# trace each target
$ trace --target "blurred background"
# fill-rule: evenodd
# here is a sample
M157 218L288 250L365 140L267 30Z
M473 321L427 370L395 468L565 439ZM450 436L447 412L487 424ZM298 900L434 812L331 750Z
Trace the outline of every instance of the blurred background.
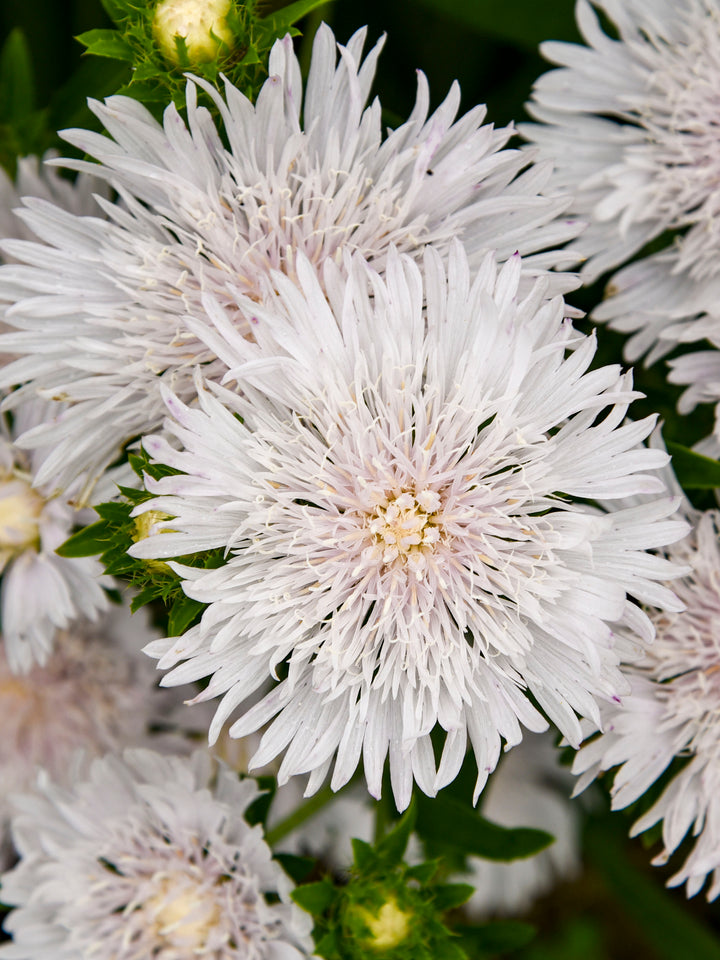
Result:
M578 40L571 0L516 0L512 3L482 0L366 0L361 4L338 0L327 4L300 25L305 37L297 39L301 57L307 63L310 39L321 18L330 22L339 40L345 41L356 28L368 23L370 44L384 32L388 35L374 90L381 95L387 123L392 126L411 111L415 94L415 70L422 69L429 78L433 106L440 104L454 78L461 83L463 111L480 102L488 104L488 119L500 126L527 118L523 108L535 78L547 68L537 49L544 39ZM537 927L538 935L531 945L511 953L518 960L720 960L720 905L709 905L699 898L687 902L683 890L666 890L663 884L673 871L649 866L653 850L626 836L637 811L609 816L602 792L598 789L584 816L583 873L571 883L563 884L537 902L524 918ZM126 79L122 62L82 56L82 47L72 37L89 29L112 26L98 0L2 0L0 7L0 43L4 44L18 27L27 41L34 78L34 98L28 98L23 57L3 57L0 69L0 162L9 167L14 153L40 152L58 143L51 133L59 127L93 124L94 119L83 103L88 90L98 97L114 92ZM672 428L677 419L660 370L637 375L649 398L635 415L659 409ZM600 331L602 360L618 358L620 339ZM601 286L578 294L574 301L587 310L601 295ZM697 423L698 437L707 432L704 423Z

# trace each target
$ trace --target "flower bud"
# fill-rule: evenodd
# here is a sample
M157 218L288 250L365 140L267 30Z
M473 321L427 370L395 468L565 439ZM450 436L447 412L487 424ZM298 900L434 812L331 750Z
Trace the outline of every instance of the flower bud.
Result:
M189 65L214 60L222 50L232 49L235 36L225 20L231 8L231 0L161 0L156 9L153 21L153 31L155 39L165 58L176 65L180 63L180 57L175 38L180 37L184 39Z

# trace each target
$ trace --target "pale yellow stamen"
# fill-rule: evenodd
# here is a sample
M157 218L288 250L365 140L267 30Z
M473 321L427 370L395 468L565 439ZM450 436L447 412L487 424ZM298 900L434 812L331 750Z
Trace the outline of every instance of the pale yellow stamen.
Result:
M29 548L38 546L40 537L39 521L45 502L26 479L11 475L0 486L0 569L13 556Z
M426 565L425 554L441 539L436 514L440 506L440 497L435 491L423 490L418 493L403 492L393 497L383 497L377 506L368 526L369 532L373 535L375 551L384 564L392 564L400 557L417 575Z
M159 890L147 903L147 907L153 917L158 936L175 943L181 943L187 950L199 953L205 948L209 934L220 920L220 907L210 893L202 891L184 878L182 884L175 878L167 876L160 880Z

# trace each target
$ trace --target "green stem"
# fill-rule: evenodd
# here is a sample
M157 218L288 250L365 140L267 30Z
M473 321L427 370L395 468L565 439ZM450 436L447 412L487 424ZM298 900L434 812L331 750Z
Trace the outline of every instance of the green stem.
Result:
M266 833L265 840L269 845L273 846L303 823L312 817L334 798L338 795L328 787L322 790L307 800L297 808L288 816Z

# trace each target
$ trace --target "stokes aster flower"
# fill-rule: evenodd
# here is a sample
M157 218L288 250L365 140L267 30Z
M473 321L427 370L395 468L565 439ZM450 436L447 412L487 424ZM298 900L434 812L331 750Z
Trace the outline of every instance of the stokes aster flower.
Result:
M556 162L552 184L573 194L572 212L588 220L589 227L571 247L588 258L581 275L590 283L668 232L658 251L640 258L611 278L607 299L592 313L594 318L631 335L625 353L631 361L647 353L649 363L670 352L677 344L706 339L720 348L720 130L716 93L720 79L720 13L715 0L679 0L673 4L651 0L593 0L593 4L615 24L619 35L617 41L604 34L589 2L577 0L578 25L588 46L552 42L542 45L543 54L561 66L538 79L529 111L540 123L521 126L522 133L541 148L541 155ZM720 399L720 362L717 351L703 351L673 360L670 381L692 385L681 400L681 412L687 413L698 403ZM715 454L720 448L717 437L705 446Z
M104 587L112 587L112 579L102 575L102 569L96 558L63 558L54 551L71 535L74 525L84 518L84 513L76 509L72 496L77 483L63 495L55 495L47 485L34 488L46 450L37 449L30 454L18 448L11 437L37 426L52 426L59 405L34 398L15 410L12 432L4 417L0 420L0 571L2 575L0 606L7 662L13 672L26 672L34 662L45 664L52 650L56 631L67 628L72 621L80 617L94 619L109 605Z
M655 418L622 424L634 390L617 365L588 372L596 341L573 332L559 297L548 300L544 278L520 298L521 260L515 256L500 269L489 255L474 280L460 244L451 250L447 273L438 252L427 248L422 272L411 258L391 253L384 280L358 256L342 271L327 261L322 286L309 262L298 257L296 283L276 272L263 295L265 307L240 298L240 309L252 311L254 342L241 336L220 306L205 298L209 321L187 321L243 383L242 395L198 381L199 404L192 409L167 392L167 435L145 439L150 456L182 473L146 483L158 496L135 509L166 514L130 552L134 557L164 559L223 548L227 562L211 571L172 563L187 595L209 605L200 623L181 637L156 641L146 649L166 669L185 659L163 681L171 685L213 675L198 701L225 694L210 730L214 740L227 717L272 675L279 683L230 728L231 736L244 736L276 716L252 762L260 766L287 748L277 779L309 771L308 792L317 789L337 755L331 786L338 788L352 776L362 755L370 792L378 796L387 750L397 805L408 804L413 778L430 795L455 777L470 738L479 765L478 793L497 761L502 736L511 745L521 740L520 724L541 730L546 723L524 695L525 686L572 742L581 738L577 715L597 716L596 697L613 697L623 687L610 623L627 622L646 639L653 637L650 621L628 597L678 610L673 593L652 581L674 575L671 563L643 551L681 536L687 525L667 518L677 506L671 498L607 515L569 500L664 491L662 480L645 472L667 462L667 454L640 446ZM430 733L437 723L449 733L437 772Z
M576 793L601 772L617 766L611 790L613 809L622 809L640 798L665 772L675 758L683 758L685 764L673 773L656 803L632 826L631 835L639 834L662 820L663 849L652 862L663 866L688 836L696 838L683 866L669 881L670 887L685 883L688 896L696 895L710 878L707 899L714 900L720 893L720 545L720 511L714 510L699 513L686 502L685 512L696 524L690 536L666 550L668 557L691 568L689 575L672 585L687 608L681 614L652 612L651 616L658 635L641 660L625 668L632 690L622 703L602 706L603 734L583 747L577 756L572 771L581 775Z
M73 786L66 790L40 774L36 793L19 797L12 827L21 862L2 877L3 902L16 907L4 922L14 941L0 947L0 958L41 960L73 960L100 954L108 960L181 960L198 955L213 960L298 960L309 955L311 918L287 902L292 884L272 858L259 826L250 827L242 815L259 793L253 780L241 781L224 767L212 778L212 762L205 751L188 760L165 757L147 750L126 750L122 758L110 756L92 761L87 772L75 769ZM265 894L280 894L280 902L268 903Z
M249 315L238 308L235 292L259 299L270 267L294 276L296 258L301 252L319 268L330 258L342 264L344 251L358 251L381 268L391 244L419 256L428 242L445 250L452 237L461 236L474 257L493 249L503 260L519 249L531 274L571 260L562 251L543 252L577 234L578 224L558 219L568 200L542 194L550 174L550 164L534 165L522 151L502 149L514 131L482 124L486 109L478 106L454 123L460 96L457 84L430 118L427 81L419 74L416 106L408 121L382 139L380 102L365 107L382 41L361 61L365 31L360 31L338 52L331 30L324 26L317 33L305 92L289 36L273 46L268 78L254 105L229 84L223 97L206 87L223 119L227 149L207 110L196 105L196 85L187 85L187 127L173 105L168 107L161 127L137 101L119 96L91 106L111 136L76 130L65 133L69 141L100 162L65 162L66 166L102 176L119 194L119 203L101 202L106 219L81 217L38 200L28 200L21 215L42 242L8 242L3 249L20 262L0 270L0 300L8 303L7 321L19 329L0 342L0 349L28 355L7 367L0 379L7 386L28 382L5 402L18 403L28 392L71 402L51 431L40 427L22 440L29 446L51 442L55 448L38 480L65 487L84 469L97 476L130 438L158 429L163 415L161 384L188 400L194 395L191 368L202 362L210 380L224 375L211 351L193 336L183 317L202 313L202 291L210 291L240 332L250 334ZM564 292L577 284L573 276L553 274L555 290Z
M157 675L150 662L140 651L140 645L158 636L157 631L151 631L145 614L131 616L128 608L113 605L98 622L76 621L57 635L55 649L45 666L35 666L25 675L12 675L5 654L0 648L0 724L4 733L0 745L0 763L3 773L0 791L0 824L6 829L9 813L8 794L31 787L37 768L42 767L53 777L64 775L75 752L81 748L89 755L97 755L126 746L143 744L148 736L150 725L165 719L168 705L167 692L157 691Z
M36 156L18 158L16 176L14 182L0 167L0 239L35 240L35 234L15 212L21 205L22 197L34 197L56 205L77 216L97 215L101 212L95 195L106 198L110 192L106 183L90 175L80 173L73 183L47 163L57 156L57 151L47 151L42 159ZM0 259L7 259L1 255Z

